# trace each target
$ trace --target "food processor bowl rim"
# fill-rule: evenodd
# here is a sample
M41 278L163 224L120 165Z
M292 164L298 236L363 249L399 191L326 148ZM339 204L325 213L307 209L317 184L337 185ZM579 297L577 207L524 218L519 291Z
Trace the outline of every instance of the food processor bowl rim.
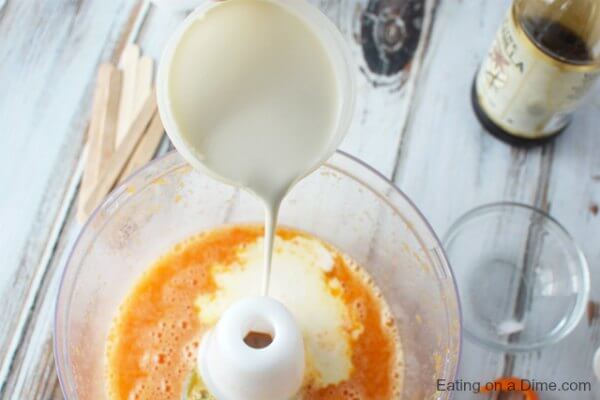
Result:
M57 328L59 324L59 305L64 294L63 290L65 286L68 267L74 255L74 251L80 243L84 234L99 213L110 205L121 195L132 195L127 193L126 188L149 169L171 158L180 158L182 162L186 162L176 150L171 150L146 164L133 173L109 193L102 203L96 207L79 231L76 238L70 248L68 256L63 264L56 298L52 327L53 341L54 361L61 390L66 399L71 400L71 396L75 391L73 372L64 367L68 366L69 354L66 343L67 335L63 335L61 344L57 332ZM458 336L456 344L457 350L453 371L447 371L450 379L456 379L461 363L464 337L463 328L463 312L456 279L441 241L429 222L415 204L398 186L376 169L357 157L341 150L337 149L331 157L322 164L323 167L329 165L331 159L337 156L357 164L389 186L395 194L407 203L421 220L439 251L438 255L442 258L441 268L452 283L452 292L456 300L458 325ZM445 399L453 398L452 392L445 392ZM357 178L342 170L350 177L356 180ZM71 385L67 387L67 373ZM68 317L68 308L63 311Z

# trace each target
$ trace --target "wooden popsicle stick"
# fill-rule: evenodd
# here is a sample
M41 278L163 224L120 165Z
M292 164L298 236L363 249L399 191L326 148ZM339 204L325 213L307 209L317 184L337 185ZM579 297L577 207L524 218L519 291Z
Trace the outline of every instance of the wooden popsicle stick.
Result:
M120 66L123 71L121 98L119 109L118 125L117 129L116 146L119 147L123 140L135 116L135 99L138 65L140 54L140 47L134 44L129 44L125 49L123 53Z
M94 94L93 107L88 132L86 163L82 179L80 191L80 199L88 196L96 184L107 161L111 157L114 147L120 90L121 73L110 63L100 65ZM83 202L80 201L78 207L78 216L84 219Z
M120 70L112 68L108 91L101 121L101 149L100 174L108 166L108 161L113 155L115 148L119 109L121 93L121 86L122 74Z
M84 208L85 215L90 215L94 208L100 204L100 203L109 192L115 183L133 152L154 115L157 111L157 105L154 91L151 91L142 108L134 120L123 139L121 144L108 162L108 166L103 172L96 186L88 198L83 198Z
M147 56L140 57L137 67L137 71L135 93L135 100L134 98L135 106L134 106L136 114L141 107L149 92L152 90L153 84L154 62L152 58Z
M84 171L82 183L91 183L100 176L100 166L101 150L100 152L101 138L100 131L102 110L104 106L104 100L107 96L110 77L110 70L115 67L109 64L103 64L99 67L94 94L92 109L88 131L87 143L88 151L86 163Z
M137 146L132 156L121 174L119 178L119 183L128 178L131 174L150 161L154 156L160 143L164 133L164 128L158 112L156 112L147 130L144 134Z

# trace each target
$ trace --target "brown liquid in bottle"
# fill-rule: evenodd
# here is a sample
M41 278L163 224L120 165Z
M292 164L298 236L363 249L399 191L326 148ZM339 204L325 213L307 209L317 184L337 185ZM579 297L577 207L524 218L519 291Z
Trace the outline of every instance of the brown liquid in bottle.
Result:
M585 40L572 30L559 22L539 17L526 17L521 20L522 27L534 44L541 50L552 57L564 62L572 64L587 64L593 62L593 55L588 45Z
M585 39L567 26L557 21L542 17L529 17L522 16L518 21L529 40L543 53L566 65L577 66L593 64L595 62L594 55L590 46ZM537 138L525 138L517 136L498 125L490 118L479 104L474 82L471 93L472 105L477 117L489 133L510 144L525 147L530 147L545 143L551 140L563 131L567 125L550 134Z

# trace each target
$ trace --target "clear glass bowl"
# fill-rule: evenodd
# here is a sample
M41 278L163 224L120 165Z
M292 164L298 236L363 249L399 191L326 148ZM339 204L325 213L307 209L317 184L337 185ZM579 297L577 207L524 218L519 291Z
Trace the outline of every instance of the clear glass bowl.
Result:
M105 399L105 341L110 324L125 296L146 268L178 242L196 233L224 224L263 222L263 209L259 201L250 195L191 169L177 153L172 153L148 166L114 191L90 219L75 244L65 269L56 307L55 334L55 351L58 374L65 397L71 399ZM461 339L460 309L454 280L440 243L424 218L412 203L386 179L361 162L343 153L336 153L326 164L300 182L285 198L279 223L306 231L329 242L349 255L366 268L381 289L396 319L404 349L405 369L402 399L424 398L447 399L450 393L436 393L436 379L453 380L456 375Z
M497 350L513 352L530 351L559 341L573 330L583 315L587 303L590 287L588 267L585 257L566 230L554 219L544 212L526 205L514 203L496 203L475 208L458 219L449 230L444 239L445 247L456 276L463 309L464 327L468 338Z

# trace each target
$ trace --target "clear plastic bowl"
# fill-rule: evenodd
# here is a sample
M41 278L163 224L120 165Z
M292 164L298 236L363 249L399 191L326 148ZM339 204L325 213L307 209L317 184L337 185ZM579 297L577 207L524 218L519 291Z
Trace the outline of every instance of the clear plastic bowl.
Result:
M55 352L58 375L66 399L105 399L105 342L112 319L131 287L154 261L177 243L194 234L224 224L262 222L264 216L261 203L251 195L213 179L189 167L177 153L171 153L148 166L114 191L92 216L75 244L66 266L57 301L55 327ZM366 268L380 288L395 317L401 337L405 362L402 399L448 399L450 392L436 392L436 379L453 380L456 376L461 340L460 308L453 277L440 243L425 219L407 197L378 173L354 158L338 152L324 165L300 182L285 198L281 211L280 224L306 231L329 242L349 255Z
M517 203L495 203L476 208L468 212L456 221L445 236L444 243L456 276L463 307L465 332L468 338L499 351L520 352L534 350L559 341L573 330L584 314L590 289L590 281L587 262L581 251L568 233L557 221L541 210Z

